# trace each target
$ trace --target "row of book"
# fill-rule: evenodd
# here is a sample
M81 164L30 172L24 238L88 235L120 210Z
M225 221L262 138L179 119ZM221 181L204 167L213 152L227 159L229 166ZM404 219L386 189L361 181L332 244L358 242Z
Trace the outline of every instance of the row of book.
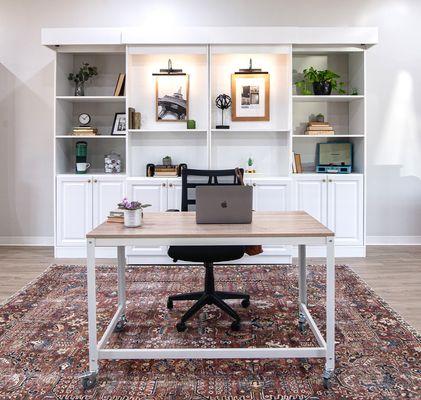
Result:
M154 176L160 176L173 177L178 176L178 166L170 165L155 165Z
M140 129L141 125L141 116L140 112L136 112L134 108L130 107L128 109L128 128L131 129Z
M72 131L72 135L77 136L94 136L98 135L98 129L93 127L87 126L83 126L79 127L74 127Z
M110 211L110 212L107 218L107 222L116 223L123 223L124 221L124 212L122 211Z
M305 133L307 135L317 136L318 135L334 135L334 131L332 126L327 122L321 122L313 121L308 123Z
M120 73L117 79L116 85L115 87L114 96L124 96L125 94L125 80L126 74L124 73Z
M292 155L292 172L295 173L303 173L303 170L301 160L301 155L293 152Z

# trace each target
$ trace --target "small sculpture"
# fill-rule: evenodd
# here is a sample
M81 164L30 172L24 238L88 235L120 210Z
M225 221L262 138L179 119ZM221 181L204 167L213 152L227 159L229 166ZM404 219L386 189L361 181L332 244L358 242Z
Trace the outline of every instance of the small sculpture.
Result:
M232 103L232 101L231 97L225 94L220 94L222 95L218 95L215 101L216 107L222 110L222 116L221 125L217 125L215 129L228 129L231 127L228 125L224 125L223 119L224 111L230 107Z

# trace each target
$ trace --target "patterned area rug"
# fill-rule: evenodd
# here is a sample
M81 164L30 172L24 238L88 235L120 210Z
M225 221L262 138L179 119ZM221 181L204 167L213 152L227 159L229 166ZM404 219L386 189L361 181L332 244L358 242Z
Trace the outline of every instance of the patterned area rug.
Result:
M87 370L87 336L86 269L81 266L52 266L39 278L16 295L0 308L0 399L210 399L214 400L325 399L380 399L421 398L420 381L420 338L346 266L337 266L337 368L331 391L324 390L320 378L325 360L210 360L102 361L97 388L83 392L78 376ZM190 322L186 333L177 333L175 323L188 306L188 302L178 302L170 312L166 307L166 297L170 294L201 289L203 274L202 267L130 267L127 273L129 322L124 333L114 334L111 346L140 347L181 347L310 346L315 344L311 332L300 333L297 328L297 270L296 266L232 266L215 268L218 285L222 289L248 291L251 296L251 307L243 310L237 302L233 303L243 319L241 332L231 332L229 318L215 308L207 307ZM114 311L116 302L116 269L109 266L101 266L97 271L99 293L98 318L104 328ZM309 308L324 333L324 266L309 266Z

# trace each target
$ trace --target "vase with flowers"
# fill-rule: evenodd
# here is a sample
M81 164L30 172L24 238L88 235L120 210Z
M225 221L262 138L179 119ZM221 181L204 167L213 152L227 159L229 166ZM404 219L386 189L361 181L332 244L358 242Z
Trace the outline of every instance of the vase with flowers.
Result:
M92 79L94 76L98 75L97 67L93 66L89 66L91 64L83 62L77 73L69 73L68 78L69 81L73 81L75 84L75 96L84 96L85 83Z
M143 219L143 209L150 206L150 204L143 204L137 201L128 201L127 198L124 198L121 203L118 204L118 208L124 211L124 227L138 227L142 225Z

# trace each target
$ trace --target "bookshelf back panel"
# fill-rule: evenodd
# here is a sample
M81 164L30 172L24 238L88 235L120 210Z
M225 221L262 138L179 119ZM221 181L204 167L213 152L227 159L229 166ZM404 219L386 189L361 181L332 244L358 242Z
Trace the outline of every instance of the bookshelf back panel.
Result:
M98 75L85 84L85 96L113 96L119 73L125 73L125 54L109 53L111 54L99 53L57 53L57 81L56 92L57 96L73 96L75 88L74 82L68 80L68 74L78 72L82 63L87 62L92 66L96 66L98 70Z
M191 132L179 132L175 133L169 132L143 132L139 134L131 134L129 140L130 176L146 176L146 165L149 163L158 164L162 164L162 160L166 155L170 156L174 165L182 163L186 163L189 168L208 169L207 152L207 139L206 134Z
M227 54L217 54L218 46L213 49L211 69L211 94L212 116L211 127L215 128L216 125L221 124L221 110L216 107L215 102L216 97L221 94L227 94L232 97L231 88L231 75L241 68L248 68L251 58L254 68L259 68L270 73L270 121L231 121L231 110L224 111L224 124L230 125L232 129L258 129L289 130L290 96L290 54L277 54L247 53L247 48L241 47L237 50L245 53ZM236 46L231 46L234 50Z
M182 70L189 75L189 85L188 118L195 120L197 129L207 129L208 101L208 75L207 58L206 54L188 54L167 53L163 54L133 54L129 56L129 68L128 105L141 113L141 127L144 129L179 129L186 128L186 121L177 122L161 121L156 121L156 80L160 78L151 74L159 72L160 69L167 68L168 60L171 59L173 68ZM167 46L162 50L168 50Z
M266 176L288 176L289 172L289 134L285 132L281 133L275 132L256 132L244 134L240 132L212 132L211 167L217 169L240 167L246 168L249 157L253 158L255 171Z

